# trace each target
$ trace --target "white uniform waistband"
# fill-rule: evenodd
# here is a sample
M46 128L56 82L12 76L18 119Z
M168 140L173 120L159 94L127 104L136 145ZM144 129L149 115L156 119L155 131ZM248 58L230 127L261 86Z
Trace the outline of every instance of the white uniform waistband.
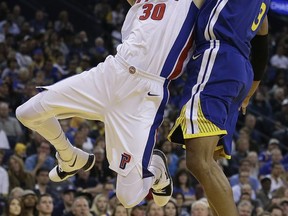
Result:
M163 77L153 74L145 72L126 62L121 56L117 55L116 54L115 59L116 61L120 63L123 67L127 68L129 73L132 74L136 75L153 80L158 81L162 83L164 83L166 79Z

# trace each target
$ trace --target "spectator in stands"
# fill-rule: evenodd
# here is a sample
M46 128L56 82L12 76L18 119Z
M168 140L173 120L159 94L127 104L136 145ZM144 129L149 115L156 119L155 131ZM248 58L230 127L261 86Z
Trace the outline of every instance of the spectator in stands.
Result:
M20 200L24 191L21 187L14 187L10 192L9 196L8 198L10 199L15 198L19 198Z
M74 32L74 28L73 24L69 21L69 13L65 10L61 10L63 11L60 11L58 16L58 20L55 21L54 27L55 31L63 35L68 34L73 34Z
M256 198L256 191L254 190L253 189L249 183L249 172L245 171L241 171L239 174L239 182L233 186L232 185L233 196L235 203L239 202L240 198L242 193L247 193L251 194L253 200L254 199Z
M41 145L37 147L37 154L34 154L28 157L27 158L25 161L25 169L30 172L31 172L34 177L35 175L35 174L39 168L44 167L51 170L54 167L55 163L55 159L50 155L51 151L51 146L47 141L43 141L39 144Z
M251 203L252 202L250 202L246 200L242 200L242 201L238 203L237 207L239 215L240 216L252 216L252 211L253 207Z
M6 208L6 214L4 215L9 216L20 216L21 214L22 207L21 206L21 199L19 198L12 198L8 200Z
M271 204L272 193L271 192L271 178L268 176L262 176L261 178L260 176L261 188L256 193L256 198L260 200L262 204L264 209L267 209Z
M128 211L122 204L118 204L113 211L111 215L112 216L128 216L129 214L128 215Z
M17 119L14 117L9 115L10 110L9 109L9 104L6 102L0 102L0 129L2 129L6 133L10 146L10 148L14 149L14 147L17 141L22 138L23 132L21 126Z
M167 216L176 216L180 215L178 213L178 208L175 201L173 200L175 199L170 199L167 204L163 207L164 211L164 215Z
M150 200L147 205L146 210L146 216L164 216L164 212L163 207L158 206L154 201L155 200Z
M31 55L30 57L28 47L26 43L20 43L19 49L18 53L17 51L15 56L18 64L21 67L30 68L28 67L32 66L33 61Z
M259 168L260 166L258 158L258 153L255 151L250 151L247 156L246 159L250 161L251 170L250 171L250 176L255 178L256 179L258 178L259 172Z
M271 161L271 157L272 153L271 153L273 149L279 149L279 144L280 144L279 140L275 138L271 138L269 141L267 146L266 147L262 152L260 152L259 156L260 166L264 165L263 164L268 162Z
M240 163L237 174L235 174L229 178L230 185L233 187L234 185L238 184L240 180L240 176L239 174L243 172L248 172L249 178L249 183L252 187L254 191L257 191L259 188L259 183L258 179L251 176L251 164L250 160L246 159L241 160Z
M264 91L260 89L258 89L255 94L251 101L251 103L248 107L248 108L252 114L253 113L256 117L263 116L270 118L272 117L272 110L271 105L270 105L268 100L267 99L268 97L266 96Z
M115 175L113 171L109 169L109 167L106 156L105 155L105 151L102 146L97 145L94 148L93 153L94 153L96 157L94 166L93 167L90 171L91 171L91 177L93 177L99 180L99 183L103 183L102 184L113 178L114 178ZM105 145L105 142L104 143Z
M281 123L281 125L285 126L286 128L288 124L288 98L287 98L283 100L281 106L282 104L281 111L277 112L275 115L275 120Z
M284 46L280 44L279 43L276 49L276 53L271 56L270 62L272 66L278 69L288 69L288 59L287 54Z
M98 181L97 178L91 177L90 172L90 170L85 172L86 171L80 170L79 171L76 175L76 178L74 183L78 190L87 190L85 191L90 192L89 189L94 188L98 185Z
M272 167L271 174L269 176L271 179L271 192L275 191L285 185L281 177L284 171L284 169L283 165L279 162L278 163L274 162L276 163L272 163L271 169Z
M249 113L245 115L244 127L247 127L249 130L249 139L250 143L249 150L252 151L257 151L257 153L262 145L262 137L257 127L257 121L256 116L250 113Z
M34 191L38 197L41 195L45 194L49 194L53 199L55 202L56 204L58 201L58 197L54 188L49 185L50 180L48 175L50 170L44 167L40 167L36 172L35 179L36 179L36 183L34 189Z
M248 185L243 186L241 190L241 195L239 201L240 203L242 200L246 200L249 201L252 205L253 209L252 211L252 215L257 215L264 211L263 206L261 202L261 201L256 198L252 198L252 191L251 186L247 184Z
M25 144L19 142L17 143L16 144L14 150L14 154L18 157L24 161L26 157L27 156L26 151L27 148Z
M269 209L268 211L271 213L271 216L284 216L284 214L282 208L278 205L272 205Z
M3 71L1 75L1 79L4 80L9 80L9 82L13 83L13 78L17 77L18 72L19 70L19 66L15 57L16 56L9 56L9 58L7 60L7 66Z
M105 46L105 42L103 38L101 37L97 37L94 42L94 46L93 46L89 49L89 53L92 59L91 60L94 65L96 65L100 63L101 62L103 62L108 55L109 53Z
M35 75L36 75L38 71L41 71L45 63L45 59L43 50L40 48L35 48L34 50L33 48L32 55L33 63L33 67Z
M92 212L96 215L106 215L111 213L109 207L110 209L108 202L108 197L103 194L98 194L93 200L90 211Z
M38 200L36 195L34 191L30 190L24 190L21 200L22 200L22 207L23 207L22 211L23 215L28 216L35 216L36 214L36 207Z
M188 206L184 205L185 201L185 198L183 194L179 192L177 193L173 193L173 198L174 198L177 205L178 213L179 216L190 216L190 213L188 213L190 208L190 206Z
M53 199L51 195L47 193L39 195L39 199L36 208L38 212L38 216L52 216L53 209L54 207L53 203Z
M8 13L5 20L1 21L0 24L0 33L9 33L13 35L18 35L20 33L20 29L16 22L13 19L13 15L10 13ZM8 30L5 30L6 29Z
M195 195L195 191L193 187L190 186L192 186L191 182L190 173L185 169L181 169L179 170L178 170L174 178L174 193L181 193L183 194L185 198L185 202L184 205L191 205L193 201L197 200L196 199Z
M80 197L76 197L74 201L71 209L71 213L64 216L84 216L82 215L89 216L97 216L94 213L90 212L89 207L89 203L86 197L82 196L78 196Z
M283 159L283 155L280 149L278 148L276 148L271 151L271 160L263 164L261 168L260 166L259 174L262 175L266 175L271 174L272 168L272 164L281 163Z
M283 216L288 216L288 199L287 198L283 198L280 203L280 205L283 211Z
M202 199L196 201L192 204L191 209L191 216L211 216L210 210L207 201L206 201Z
M5 154L5 151L0 149L0 174L1 178L0 185L0 197L6 197L8 195L9 187L9 179L7 170L2 166L2 162Z
M40 33L41 33L45 32L47 25L47 21L45 13L41 10L37 10L35 13L35 15L34 19L31 20L30 25L32 29L33 34L36 35Z
M75 185L68 185L64 187L61 193L61 199L55 205L53 210L53 214L51 215L56 216L65 215L71 212L72 206L75 199L76 189L74 186Z
M20 187L24 189L33 189L34 187L34 179L31 173L27 172L24 168L24 164L22 160L18 157L14 155L10 156L8 166L9 185L10 183L9 191L10 191L15 187Z
M135 206L131 209L130 216L146 216L145 213L145 207L138 205Z
M280 112L282 107L282 103L285 98L285 91L283 87L279 87L275 89L274 92L270 93L272 94L269 100L269 102L271 105L273 113L275 113Z
M12 12L12 17L13 21L17 24L18 27L21 27L25 20L25 17L21 15L21 7L18 5L14 5Z
M82 148L84 151L92 153L93 151L95 140L89 136L90 130L91 128L88 122L86 121L85 121L81 123L78 129L78 130L84 137L84 142L82 146Z
M237 173L237 171L240 165L240 161L241 161L247 157L249 151L250 145L249 137L239 137L236 142L235 152L233 154L232 152L231 158L228 162L231 169L231 173L233 174Z

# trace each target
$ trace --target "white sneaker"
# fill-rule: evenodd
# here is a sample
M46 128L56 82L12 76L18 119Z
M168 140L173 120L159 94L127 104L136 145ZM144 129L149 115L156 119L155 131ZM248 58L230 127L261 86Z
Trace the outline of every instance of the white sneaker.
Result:
M74 147L74 153L72 159L69 161L63 161L60 157L59 153L57 151L56 153L56 157L58 161L58 165L55 166L49 173L49 177L51 181L56 182L61 182L74 175L81 169L85 170L83 171L87 171L89 170L94 166L95 162L95 156L96 155L87 153L78 148Z
M168 169L167 163L167 159L164 153L158 149L154 149L153 154L153 159L154 166L157 166L157 168L161 169L161 174L159 179L157 179L152 187L152 193L154 201L158 206L163 206L167 204L171 197L173 192L173 183L172 178Z

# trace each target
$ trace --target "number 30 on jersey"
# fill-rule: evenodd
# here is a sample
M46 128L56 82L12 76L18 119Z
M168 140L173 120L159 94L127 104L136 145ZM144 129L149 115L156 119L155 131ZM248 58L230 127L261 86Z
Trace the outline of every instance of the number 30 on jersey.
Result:
M151 3L147 3L142 6L143 11L143 15L142 15L138 18L141 20L145 20L149 18L151 18L153 20L161 20L163 17L165 12L166 6L166 4L164 3L155 4L155 5Z

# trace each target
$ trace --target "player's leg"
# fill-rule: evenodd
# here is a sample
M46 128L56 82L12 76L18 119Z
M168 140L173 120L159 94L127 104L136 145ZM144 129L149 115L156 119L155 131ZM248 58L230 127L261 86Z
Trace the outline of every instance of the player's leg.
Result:
M141 166L136 166L131 170L127 176L119 175L118 173L117 180L116 193L119 200L126 208L130 208L140 203L148 194L150 189L152 188L152 192L155 203L159 206L163 206L167 204L172 195L173 189L172 179L167 166L167 160L165 155L162 151L154 149L150 164L148 168L153 175L151 176L142 178L143 174L142 173ZM129 193L126 192L129 191Z
M185 140L186 149L187 167L196 178L200 182L203 187L208 200L211 205L212 209L216 211L218 216L236 216L238 215L235 203L234 202L231 187L227 178L213 157L215 149L219 140L219 136L212 136L208 137L204 137L189 139Z
M74 116L90 119L97 119L101 121L100 114L103 109L101 105L105 104L102 98L107 98L102 90L103 88L103 83L106 78L98 67L91 70L69 78L50 86L44 87L47 89L33 97L21 106L17 108L16 115L20 122L24 125L40 134L56 148L57 152L56 156L59 163L49 174L50 179L53 181L62 181L73 175L81 168L88 170L92 167L95 161L95 156L72 146L66 138L64 133L58 121L58 119L68 118Z
M66 137L64 132L62 129L58 120L55 116L53 109L47 110L42 106L41 101L47 101L54 100L54 102L61 101L59 94L51 90L47 90L38 94L22 105L16 109L16 115L20 122L24 125L30 129L35 131L42 136L54 146L57 152L56 157L60 166L57 166L52 169L49 174L50 179L55 182L62 181L75 174L80 169L88 170L94 165L95 161L95 157L93 154L89 154L85 152L80 149L73 147L69 141ZM58 111L59 115L61 113Z
M123 176L119 174L117 176L116 193L117 197L121 203L122 203L125 208L131 208L137 205L142 201L143 201L149 192L150 189L153 184L155 178L153 176L146 178L142 179L142 177L140 173L141 171L136 168L136 165L127 176Z

